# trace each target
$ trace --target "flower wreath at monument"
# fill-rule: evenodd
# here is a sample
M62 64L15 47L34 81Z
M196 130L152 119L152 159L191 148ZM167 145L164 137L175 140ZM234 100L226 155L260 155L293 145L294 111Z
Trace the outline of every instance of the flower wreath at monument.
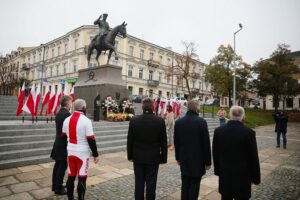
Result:
M117 101L112 98L111 96L107 96L105 100L102 101L101 105L101 109L103 112L104 117L105 115L106 120L111 121L116 121L114 122L129 120L134 116L134 108L132 104L129 100L125 99L121 100L119 106L117 102Z

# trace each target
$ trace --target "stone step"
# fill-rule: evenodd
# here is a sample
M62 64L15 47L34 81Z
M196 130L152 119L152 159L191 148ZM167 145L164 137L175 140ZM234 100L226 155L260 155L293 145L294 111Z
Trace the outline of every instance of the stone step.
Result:
M52 141L51 140L51 145L44 147L46 146L41 146L37 148L26 149L22 149L6 151L0 152L0 160L5 160L9 159L26 157L40 155L49 154L50 156L50 151L53 147L54 137ZM114 141L118 141L122 140L123 141L127 139L127 134L118 134L120 135L108 136L100 136L102 137L96 136L97 145L100 149L100 147L106 147L102 145L106 142L110 142L113 143Z
M26 141L24 138L21 142L7 143L1 143L0 146L0 152L10 151L15 150L30 149L34 148L47 147L52 146L54 141L54 137L46 140L42 140L32 141ZM115 142L123 139L127 137L127 130L125 131L123 130L118 132L119 133L118 135L114 134L104 136L100 136L96 135L96 141L102 143L106 142L110 142L114 143Z
M33 134L28 135L14 136L1 136L0 139L0 144L12 144L17 143L24 142L41 141L50 140L54 141L55 137L55 132L52 134L39 134L31 135ZM107 130L95 131L96 138L104 138L117 135L124 134L122 135L127 135L128 129L122 129L118 130Z
M24 166L26 165L39 164L53 161L54 160L50 159L50 154L46 154L48 155L43 155L27 157L13 159L7 160L1 160L0 163L0 169L4 169L8 168ZM102 153L103 154L116 152L125 151L126 149L126 145L121 145L117 146L109 147L102 148L102 147L97 150L100 152L100 157Z

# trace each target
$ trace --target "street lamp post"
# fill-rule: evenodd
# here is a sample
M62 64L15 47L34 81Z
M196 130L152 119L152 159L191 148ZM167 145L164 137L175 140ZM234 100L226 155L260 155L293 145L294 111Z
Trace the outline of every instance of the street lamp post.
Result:
M235 32L234 33L234 70L233 85L233 105L236 105L236 63L235 58L236 54L235 45L236 47L235 37L237 33L241 31L243 27L242 24L239 24L239 29Z

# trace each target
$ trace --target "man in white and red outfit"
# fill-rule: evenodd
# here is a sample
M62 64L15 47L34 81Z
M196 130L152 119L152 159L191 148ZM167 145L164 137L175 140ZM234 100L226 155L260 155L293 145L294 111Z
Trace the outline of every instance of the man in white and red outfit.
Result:
M84 200L85 191L86 185L86 181L88 172L89 164L89 149L91 149L94 159L94 163L98 163L99 159L98 156L97 147L94 134L91 120L85 116L86 112L86 102L81 99L77 99L74 103L74 110L73 114L64 121L63 128L63 133L67 136L68 140L67 150L68 152L68 169L67 192L69 200L74 200L74 182L77 175L78 175L78 183L77 188L78 196L78 200Z

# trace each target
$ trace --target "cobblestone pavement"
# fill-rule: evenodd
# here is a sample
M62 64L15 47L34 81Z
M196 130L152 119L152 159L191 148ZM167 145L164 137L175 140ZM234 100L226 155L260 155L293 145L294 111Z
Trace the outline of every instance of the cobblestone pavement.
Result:
M253 186L252 199L275 200L300 200L300 124L290 123L288 129L288 149L275 148L275 140L274 125L263 126L256 128L258 148L261 167L262 183L257 186ZM134 192L134 177L131 163L126 160L126 152L121 152L103 155L98 165L91 164L91 168L88 175L86 200L102 199L106 200L128 199L132 200ZM51 178L53 163L47 163L39 165L34 165L4 170L0 170L0 200L14 199L17 200L38 199L59 200L66 199L66 197L54 196L50 189L51 185ZM180 199L180 190L181 184L179 166L175 163L174 151L169 153L168 164L160 166L156 193L157 199L164 200L172 200ZM213 168L202 178L200 190L200 199L209 200L216 200L221 198L217 191L218 183L218 177L213 175Z

